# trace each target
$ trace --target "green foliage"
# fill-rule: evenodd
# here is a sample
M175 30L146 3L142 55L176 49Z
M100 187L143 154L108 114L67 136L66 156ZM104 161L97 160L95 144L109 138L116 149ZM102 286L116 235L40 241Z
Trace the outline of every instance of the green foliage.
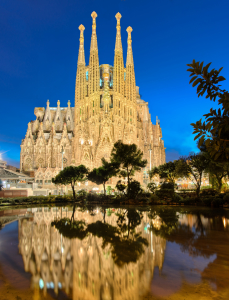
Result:
M218 194L217 190L216 190L212 188L208 188L210 189L205 189L201 190L200 195L203 196L216 196Z
M117 174L118 170L118 166L117 162L110 162L112 163L107 162L103 157L102 159L102 166L98 168L94 168L88 175L88 180L94 182L99 185L102 184L103 184L104 190L104 194L105 196L106 192L105 184L109 179Z
M178 164L179 172L181 173L187 178L188 178L193 181L194 184L196 188L196 193L198 198L199 196L203 174L206 170L209 164L210 160L209 156L205 153L201 152L203 153L192 153L188 156L181 157L179 160L179 166Z
M146 166L147 162L147 160L143 160L143 153L140 149L139 150L135 144L124 144L120 141L119 141L115 143L111 153L111 162L119 165L119 176L126 178L127 176L128 182L127 193L129 193L129 189L130 181L131 177L133 177L135 173L135 171L139 171Z
M159 201L159 197L155 194L152 193L150 196L150 201L154 203L157 203Z
M201 96L206 95L205 97L213 101L217 101L220 106L218 110L211 108L209 113L204 115L205 119L203 122L202 119L192 124L194 130L192 134L196 134L195 139L199 139L198 145L200 146L205 145L210 155L214 160L227 161L229 157L229 119L228 115L229 111L229 92L224 89L221 89L220 83L226 79L222 76L220 76L221 68L218 70L213 69L209 72L208 69L211 64L210 63L203 67L203 63L193 61L192 64L188 64L189 68L188 71L192 74L190 74L192 86L197 87L197 91L198 97Z
M129 191L128 196L133 199L134 199L142 193L143 191L141 187L140 182L139 182L135 180L131 180L129 186Z
M75 166L71 166L67 167L63 170L58 173L55 178L52 178L52 182L57 185L68 185L70 184L72 188L73 194L74 199L76 200L75 190L75 186L76 182L83 182L87 180L88 168L87 169L84 165L80 165L76 167Z
M229 193L225 194L223 198L224 202L229 202Z
M122 193L125 194L125 191L127 187L127 185L123 184L121 180L119 180L116 185L117 190Z
M154 182L150 182L149 184L148 182L147 188L151 193L155 193L155 192L158 188L156 184Z
M181 175L179 171L180 170L177 165L178 163L178 161L172 161L174 162L169 162L159 166L160 167L155 167L149 171L150 180L151 179L157 175L162 179L166 181L173 182L180 177L181 177Z

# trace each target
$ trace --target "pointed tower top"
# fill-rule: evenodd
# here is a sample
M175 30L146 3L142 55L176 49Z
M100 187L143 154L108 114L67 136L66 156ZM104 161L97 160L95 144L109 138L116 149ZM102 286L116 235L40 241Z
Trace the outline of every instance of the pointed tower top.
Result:
M119 12L115 15L115 17L117 20L117 24L121 25L120 24L120 20L122 16Z
M98 50L97 43L96 28L96 20L97 14L94 10L94 12L92 12L91 16L93 20L92 29L91 47L91 50Z
M70 107L71 103L70 104L70 100L68 100L68 107Z
M47 102L47 106L48 108L50 103L48 98Z
M121 33L121 29L120 22L121 17L122 17L120 13L117 13L115 17L117 20L117 25L116 27L117 31L116 36L115 51L122 51Z
M131 33L133 30L131 26L129 26L126 30L128 33L128 40L131 40Z
M126 65L131 64L133 64L133 60L132 45L131 32L133 31L132 27L129 26L126 30L128 33L128 37L127 44L128 42L127 58Z
M59 108L60 104L60 100L57 101L57 105Z
M91 15L91 16L93 19L93 24L96 24L95 20L97 16L97 14L94 10Z
M84 32L85 28L82 24L79 26L80 34L80 40L79 38L80 44L78 58L78 65L80 64L84 64L85 66L85 62L84 47Z

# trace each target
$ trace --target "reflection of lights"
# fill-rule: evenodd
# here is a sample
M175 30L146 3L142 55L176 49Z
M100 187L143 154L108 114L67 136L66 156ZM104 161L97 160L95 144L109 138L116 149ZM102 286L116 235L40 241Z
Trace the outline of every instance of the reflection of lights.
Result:
M62 253L64 253L64 247L62 247L61 250Z
M99 190L99 188L98 187L94 187L94 188L91 189L93 190Z
M59 281L58 286L61 290L62 286L62 285Z
M39 280L39 285L40 289L43 289L44 287L44 283L42 279Z
M223 220L224 227L226 227L226 219L224 217Z
M85 140L81 139L81 145L83 145L84 141Z
M52 282L50 282L50 288L54 289L54 283Z
M81 257L83 254L83 248L81 247L78 252L78 253Z
M88 250L88 254L91 255L92 255L92 252L93 250L91 246L89 246Z
M97 215L99 211L97 208Z

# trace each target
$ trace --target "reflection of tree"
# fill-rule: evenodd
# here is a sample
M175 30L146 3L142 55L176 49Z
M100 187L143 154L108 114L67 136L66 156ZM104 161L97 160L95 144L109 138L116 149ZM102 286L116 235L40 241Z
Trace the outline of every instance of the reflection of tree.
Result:
M103 250L108 244L111 248L112 258L117 265L120 266L126 263L136 262L139 258L144 252L144 246L148 246L148 241L140 235L142 234L135 232L136 227L141 224L142 217L142 213L137 212L135 209L129 209L125 211L121 211L118 215L117 226L113 226L106 223L105 222L106 209L103 209L103 222L99 221L90 224L86 226L84 221L73 221L68 218L63 218L59 220L52 222L51 225L58 229L60 233L64 236L68 238L78 238L82 240L89 234L103 239L102 248Z
M85 231L86 226L85 222L80 220L81 221L75 221L68 218L62 218L62 219L55 221L52 222L51 225L58 229L59 233L63 235L63 236L71 239L72 238L77 238L81 240L82 240L86 237L87 233L86 229Z
M193 209L187 216L187 211L183 210L186 220L186 224L182 224L178 222L177 209L169 208L158 208L149 212L148 216L151 220L151 229L154 233L167 239L167 241L174 242L180 245L183 252L188 252L190 256L201 256L205 258L208 258L213 255L217 255L216 259L207 266L202 273L202 278L207 279L216 284L217 288L221 287L225 287L229 285L228 276L228 267L229 232L223 222L226 215L228 218L228 213L223 210L215 210L205 209L207 210ZM154 221L159 220L159 225ZM191 224L188 223L191 219Z
M148 218L151 219L150 228L156 236L157 235L158 235L167 239L177 227L178 225L178 221L179 217L177 214L176 210L168 208L161 207L156 209L155 208L151 208L149 213L148 214Z

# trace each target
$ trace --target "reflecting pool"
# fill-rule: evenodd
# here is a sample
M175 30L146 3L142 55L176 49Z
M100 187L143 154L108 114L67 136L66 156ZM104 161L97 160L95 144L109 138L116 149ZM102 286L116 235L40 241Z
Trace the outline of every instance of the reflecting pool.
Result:
M2 227L0 231L0 300L55 299L92 300L107 300L194 299L229 299L229 210L215 210L199 208L163 207L156 207L146 208L140 207L136 209L132 208L76 207L43 207L0 211L0 223Z

